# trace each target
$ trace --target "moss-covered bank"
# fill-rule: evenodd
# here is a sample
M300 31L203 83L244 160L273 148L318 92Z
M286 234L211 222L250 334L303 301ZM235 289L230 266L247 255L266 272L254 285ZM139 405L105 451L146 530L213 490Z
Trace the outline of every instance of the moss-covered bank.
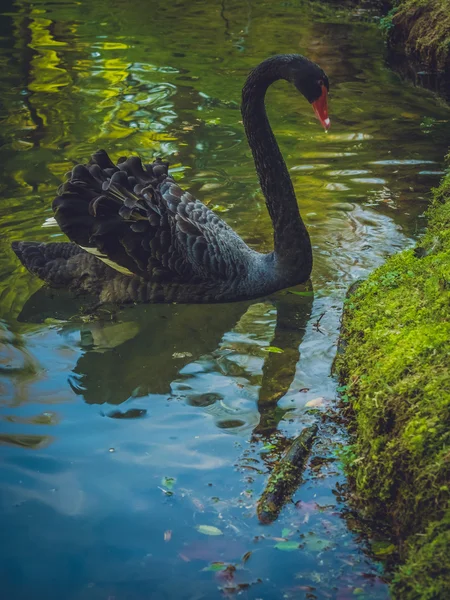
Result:
M450 173L435 192L429 215L429 227L418 247L393 256L350 295L346 304L342 334L344 352L337 357L336 365L341 380L347 387L345 396L356 439L348 468L357 501L368 516L388 523L398 547L402 566L396 572L392 587L394 597L402 600L450 598L450 286Z
M390 46L402 50L410 57L431 69L446 72L450 75L450 0L393 0L393 9L381 23L388 30Z

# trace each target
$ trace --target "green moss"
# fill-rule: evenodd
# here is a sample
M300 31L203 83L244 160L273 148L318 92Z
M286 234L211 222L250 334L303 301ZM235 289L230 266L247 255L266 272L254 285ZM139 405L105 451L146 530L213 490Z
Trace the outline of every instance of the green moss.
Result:
M403 565L394 580L393 589L397 598L450 598L450 566L444 554L450 554L449 506L450 452L450 173L435 192L433 204L429 210L429 227L418 248L406 251L392 257L369 277L347 300L342 335L346 351L335 362L341 379L345 385L356 436L352 452L357 457L347 466L358 499L368 516L388 522L397 541Z
M424 534L418 536L409 544L408 560L397 572L394 578L392 587L396 598L415 598L423 600L439 600L450 597L450 578L448 560L450 545L450 511L447 512L442 520L432 523L428 526Z
M390 32L394 25L393 19L397 11L397 7L393 7L385 16L380 19L379 26L382 31L386 35Z
M391 12L385 19L383 23L393 44L399 44L403 46L407 54L413 54L431 67L446 70L450 70L450 0L397 0L394 7L395 13Z

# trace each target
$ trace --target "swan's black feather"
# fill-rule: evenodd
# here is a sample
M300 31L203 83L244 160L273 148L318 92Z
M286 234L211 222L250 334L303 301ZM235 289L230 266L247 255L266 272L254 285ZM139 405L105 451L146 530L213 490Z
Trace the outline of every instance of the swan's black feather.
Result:
M168 163L157 159L151 165L144 165L137 156L120 159L116 167L112 162L106 152L102 150L95 153L88 164L74 167L67 181L60 187L58 196L53 203L55 218L63 232L74 242L122 272L136 275L150 281L155 279L169 283L192 283L196 281L233 279L239 269L233 260L232 252L227 252L226 237L237 238L233 231L204 205L179 187L168 174Z
M90 284L91 290L83 289L87 274L94 281L100 282L101 276L105 274L105 270L112 271L102 263L95 259L74 243L42 243L36 242L14 241L11 246L19 259L27 268L31 272L54 287L65 287L76 289L81 292L96 291Z

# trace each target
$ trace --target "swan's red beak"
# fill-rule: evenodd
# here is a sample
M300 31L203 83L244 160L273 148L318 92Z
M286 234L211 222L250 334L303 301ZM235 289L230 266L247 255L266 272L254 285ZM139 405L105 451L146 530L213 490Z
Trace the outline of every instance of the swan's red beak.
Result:
M331 124L328 115L327 99L328 91L325 85L322 85L322 93L320 97L316 101L312 102L313 109L316 115L325 129L328 130Z

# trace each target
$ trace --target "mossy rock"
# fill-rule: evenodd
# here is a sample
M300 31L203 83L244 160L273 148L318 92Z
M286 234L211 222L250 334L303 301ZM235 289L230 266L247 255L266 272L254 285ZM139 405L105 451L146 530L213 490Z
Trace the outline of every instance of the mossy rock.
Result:
M336 367L343 384L347 385L348 404L356 437L356 442L348 469L357 500L368 516L388 523L396 540L403 565L394 579L393 590L395 597L403 599L428 598L450 598L450 566L447 557L450 553L449 513L450 497L450 173L434 195L434 202L428 212L429 226L418 248L405 251L392 257L378 269L347 299L344 313L342 335L344 352L336 358Z
M450 598L450 567L449 563L450 535L450 511L447 512L443 519L439 521L431 523L423 535L417 536L415 540L411 542L406 563L400 567L395 576L392 585L393 596L400 599L441 600Z
M388 32L391 45L395 47L401 47L407 55L412 55L430 68L450 73L450 0L398 0L394 5L394 9L383 20L383 26Z

